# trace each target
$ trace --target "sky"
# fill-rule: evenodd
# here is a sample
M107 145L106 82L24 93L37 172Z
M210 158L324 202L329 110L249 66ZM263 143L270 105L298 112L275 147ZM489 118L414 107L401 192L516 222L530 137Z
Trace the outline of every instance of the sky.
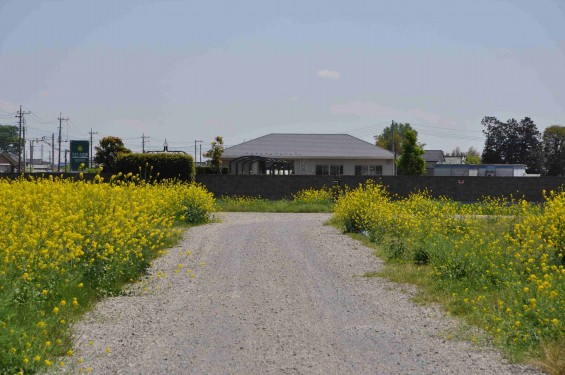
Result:
M495 116L502 120L532 118L540 131L553 124L565 124L565 0L489 0L455 1L451 0L257 1L57 0L0 0L0 124L17 124L16 112L19 108L32 113L25 115L28 136L37 139L58 132L60 112L67 121L62 121L63 140L88 139L92 130L95 146L102 136L119 136L132 151L142 151L142 134L149 137L145 150L162 150L166 139L169 149L194 153L195 141L202 141L203 152L218 134L228 147L269 133L347 133L370 142L393 121L411 123L426 149L483 148L482 117Z

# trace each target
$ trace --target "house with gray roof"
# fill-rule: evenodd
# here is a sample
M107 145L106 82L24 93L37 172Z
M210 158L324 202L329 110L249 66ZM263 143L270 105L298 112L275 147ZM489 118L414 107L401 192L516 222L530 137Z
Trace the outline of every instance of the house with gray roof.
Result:
M0 150L0 173L14 173L17 168L18 161L17 156L15 156L11 154L6 151Z
M393 163L394 155L389 151L370 143L346 134L282 134L272 133L225 149L222 158L222 166L229 168L230 174L305 175L393 175Z
M434 169L436 164L443 164L445 161L444 151L440 150L424 150L424 154L422 156L426 163L426 175L434 176Z

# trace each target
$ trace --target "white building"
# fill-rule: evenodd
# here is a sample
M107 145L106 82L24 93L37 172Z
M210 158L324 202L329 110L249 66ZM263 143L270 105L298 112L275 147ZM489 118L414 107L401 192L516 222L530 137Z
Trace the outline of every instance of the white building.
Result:
M224 152L222 158L222 166L229 168L231 174L248 174L319 175L393 175L394 171L393 164L394 156L391 152L375 145L346 134L270 134L227 148Z

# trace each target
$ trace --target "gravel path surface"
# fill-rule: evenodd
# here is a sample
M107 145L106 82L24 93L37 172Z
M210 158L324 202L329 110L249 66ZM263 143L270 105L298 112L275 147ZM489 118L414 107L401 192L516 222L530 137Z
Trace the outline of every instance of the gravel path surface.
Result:
M537 374L536 370L528 367L506 364L494 350L481 349L466 342L445 339L447 332L457 324L432 307L421 307L410 302L411 288L376 278L358 277L366 272L378 270L382 262L370 254L371 250L322 223L330 217L325 214L228 213L219 215L221 222L189 229L181 243L155 262L147 279L131 287L129 295L104 300L76 326L76 357L84 356L83 368L91 368L94 374L467 374ZM191 279L191 269L198 275ZM73 372L79 369L75 367L66 371Z

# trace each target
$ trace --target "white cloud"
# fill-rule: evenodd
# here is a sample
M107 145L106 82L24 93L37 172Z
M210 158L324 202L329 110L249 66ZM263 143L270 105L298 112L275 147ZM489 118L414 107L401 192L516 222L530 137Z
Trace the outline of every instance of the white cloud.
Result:
M327 79L332 79L337 80L341 78L341 76L339 72L325 69L323 70L319 70L317 73L317 74L320 78Z

